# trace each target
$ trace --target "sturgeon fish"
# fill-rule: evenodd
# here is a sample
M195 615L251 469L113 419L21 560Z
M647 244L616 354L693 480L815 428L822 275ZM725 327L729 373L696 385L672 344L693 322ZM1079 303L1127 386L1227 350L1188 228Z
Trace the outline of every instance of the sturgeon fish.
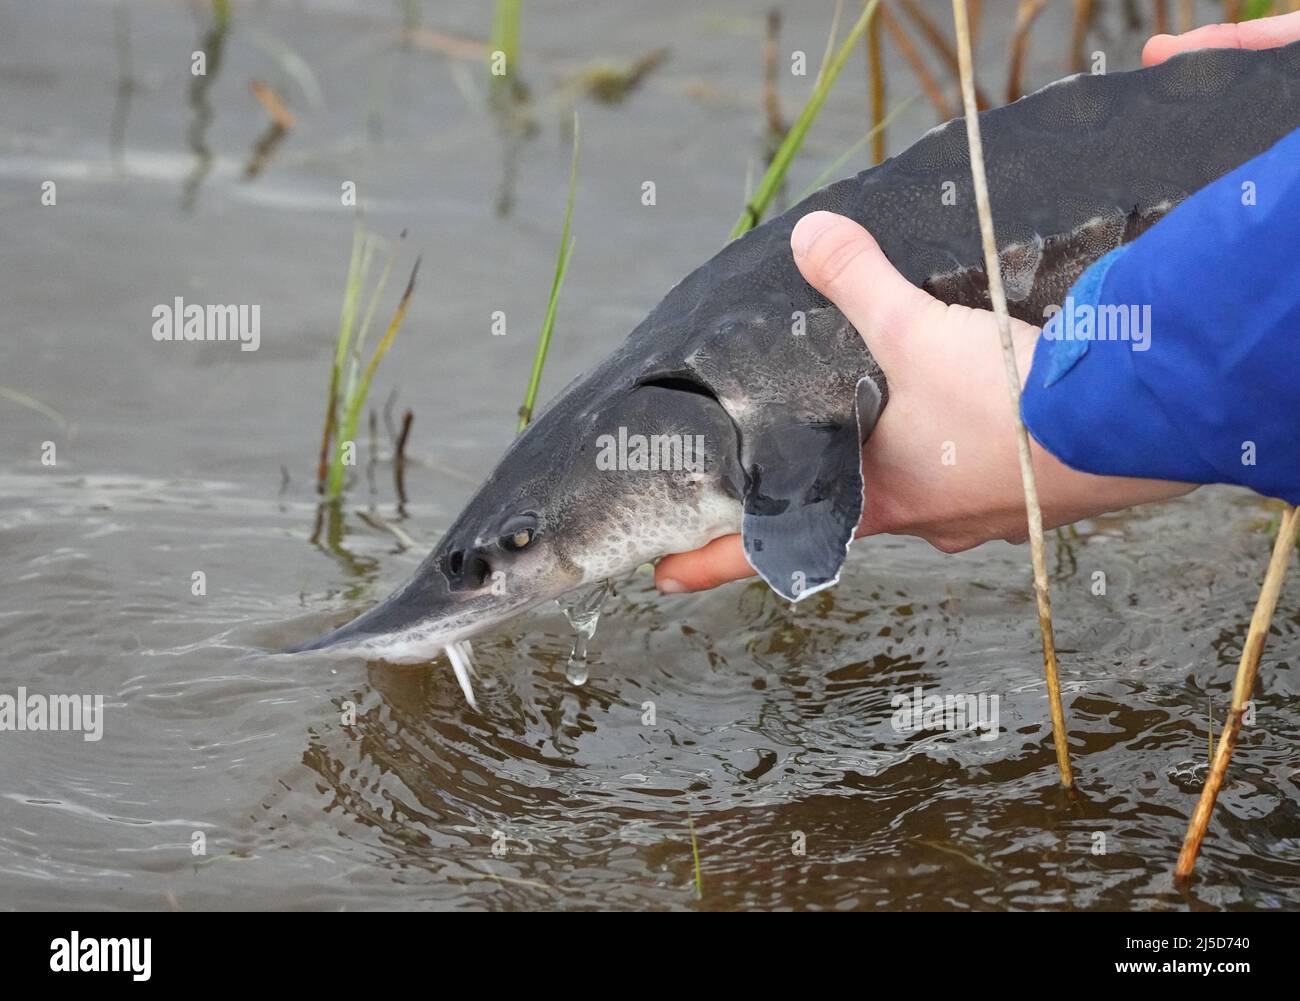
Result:
M409 581L373 610L293 652L326 650L404 663L429 661L446 649L465 696L474 705L469 637L546 600L739 530L749 563L780 596L795 602L836 583L863 508L861 449L889 398L886 377L840 310L805 282L793 262L788 239L797 220L814 209L836 211L864 224L902 275L943 301L988 309L989 297L971 179L965 122L959 118L936 128L885 163L827 187L731 243L673 288L625 342L592 371L570 384L509 448L490 476ZM1300 125L1300 47L1300 43L1267 51L1203 50L1179 55L1154 68L1112 75L1073 75L980 118L1002 272L1012 315L1037 325L1092 262L1147 230L1188 196L1273 145ZM631 446L610 462L610 443Z

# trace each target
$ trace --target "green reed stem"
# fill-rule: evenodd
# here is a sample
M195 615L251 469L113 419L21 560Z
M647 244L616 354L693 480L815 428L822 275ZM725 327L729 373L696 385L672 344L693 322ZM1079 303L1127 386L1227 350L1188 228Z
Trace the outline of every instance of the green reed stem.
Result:
M818 77L812 94L779 147L755 194L749 201L730 234L730 240L738 237L759 223L782 184L811 127L844 66L875 15L880 0L870 0L845 40L836 52L829 65L824 65Z
M552 335L556 316L559 296L572 254L571 223L575 198L580 146L580 127L578 118L575 112L572 159L566 210L557 259L556 268L538 343L524 400L519 410L517 433L522 433L532 419L544 366Z

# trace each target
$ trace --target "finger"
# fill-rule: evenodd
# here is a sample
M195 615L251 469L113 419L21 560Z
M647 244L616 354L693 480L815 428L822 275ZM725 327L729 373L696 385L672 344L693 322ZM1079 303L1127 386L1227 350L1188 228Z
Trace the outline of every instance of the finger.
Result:
M1283 45L1300 39L1300 11L1282 15L1237 23L1207 25L1178 36L1163 34L1152 37L1143 49L1142 62L1145 67L1155 65L1181 52L1205 48L1229 48L1262 49Z
M1238 25L1229 23L1203 26L1178 36L1166 34L1156 35L1149 39L1143 49L1142 62L1144 66L1156 65L1181 52L1207 48L1240 48Z
M701 548L687 553L669 555L660 560L655 569L656 585L662 593L677 593L704 590L732 581L752 576L755 572L745 558L740 535L734 534L714 540Z
M806 281L834 302L861 334L882 368L887 372L898 355L901 337L935 300L903 277L888 260L873 237L861 226L848 218L819 210L804 216L794 228L790 239L795 261Z
M1294 11L1290 13L1242 22L1237 25L1241 47L1251 49L1260 49L1281 46L1300 40L1300 11Z

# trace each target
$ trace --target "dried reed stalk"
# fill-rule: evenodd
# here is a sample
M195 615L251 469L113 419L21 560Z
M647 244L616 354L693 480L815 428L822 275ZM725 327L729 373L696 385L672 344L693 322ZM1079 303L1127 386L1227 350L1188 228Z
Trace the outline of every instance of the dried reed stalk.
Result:
M987 184L976 103L966 0L952 0L958 45L960 75L973 181L991 302L997 321L1017 435L1019 461L1025 496L1037 604L1057 763L1062 785L1069 789L1073 785L1064 712L1062 706L1043 538L1042 515L1037 493L1028 434L1020 415L1020 381L1011 334L1009 314L1001 274Z
M1045 7L1046 0L1020 0L1016 24L1011 41L1010 66L1006 99L1009 104L1022 96L1021 80L1028 44L1029 32L1033 23Z
M872 151L873 163L878 165L884 161L886 145L883 124L885 113L885 86L881 39L881 18L873 18L867 29L866 41L867 45L870 79L870 94L872 133Z
M888 6L882 6L880 10L881 20L893 43L900 53L908 63L926 95L935 108L941 121L947 121L954 117L953 111L941 88L903 27L893 15Z
M1279 532L1247 633L1235 679L1230 710L1216 745L1211 767L1187 831L1175 870L1175 878L1183 882L1190 878L1221 786L1242 725L1242 719L1253 691L1262 654L1290 559L1296 547L1297 533L1300 528L1300 509L1289 505L1283 514Z

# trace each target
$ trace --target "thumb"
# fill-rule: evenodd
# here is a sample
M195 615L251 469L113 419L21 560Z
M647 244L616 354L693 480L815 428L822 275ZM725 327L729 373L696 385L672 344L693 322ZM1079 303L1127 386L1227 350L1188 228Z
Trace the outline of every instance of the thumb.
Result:
M909 282L888 260L873 237L860 225L848 218L825 211L811 212L799 220L791 235L791 245L795 262L805 279L839 308L859 332L882 368L888 372L892 361L898 358L903 335L936 300Z

